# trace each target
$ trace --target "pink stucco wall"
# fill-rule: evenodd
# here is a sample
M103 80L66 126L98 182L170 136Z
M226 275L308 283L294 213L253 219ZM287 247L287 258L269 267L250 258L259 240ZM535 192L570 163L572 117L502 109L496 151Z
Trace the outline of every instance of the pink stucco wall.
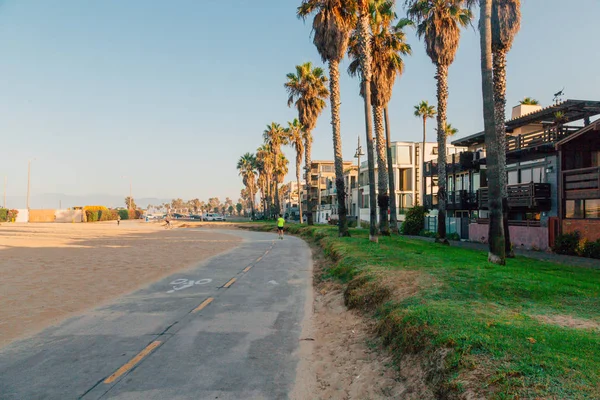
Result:
M548 237L548 227L533 227L509 226L511 241L514 248L518 248L544 250L544 251L549 250ZM469 224L469 240L477 242L487 242L488 234L488 225L480 224Z

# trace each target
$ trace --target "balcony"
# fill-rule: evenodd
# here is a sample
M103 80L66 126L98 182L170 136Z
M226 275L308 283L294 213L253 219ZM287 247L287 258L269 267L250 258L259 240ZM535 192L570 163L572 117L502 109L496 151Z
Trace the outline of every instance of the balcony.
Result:
M510 135L507 135L506 140L506 152L508 153L526 150L539 149L542 147L546 147L553 152L554 148L554 144L560 140L580 130L580 127L563 126L558 129L555 126L546 128L544 131L538 132L533 132L514 136Z
M469 151L459 153L446 155L446 171L449 173L455 173L474 169L478 169L480 153ZM437 160L433 160L425 163L425 167L424 176L429 177L438 175L438 169Z
M565 194L564 198L567 200L587 199L600 198L600 167L592 167L581 169L564 171L562 174L563 178L563 186Z
M550 184L544 183L532 183L507 185L508 203L509 208L515 210L520 209L525 210L548 211L551 209L551 188ZM489 192L487 186L478 190L478 201L479 209L488 209Z
M427 209L433 209L437 207L438 203L438 199L437 194L433 195L429 194L431 195L425 195L424 198L424 207Z
M472 192L465 190L460 190L456 191L452 191L448 193L447 209L452 210L462 210L477 209L477 193Z

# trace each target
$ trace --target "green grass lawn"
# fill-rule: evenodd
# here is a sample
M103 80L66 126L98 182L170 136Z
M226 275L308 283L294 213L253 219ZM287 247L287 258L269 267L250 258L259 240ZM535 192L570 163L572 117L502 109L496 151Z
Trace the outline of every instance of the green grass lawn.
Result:
M362 280L374 285L403 284L391 279L397 274L401 277L408 272L419 277L419 289L407 296L387 296L372 315L380 321L380 333L398 356L407 352L430 354L441 348L452 350L446 360L442 386L445 391L460 393L470 372L478 372L477 390L489 397L502 399L507 398L600 398L600 314L600 271L551 263L520 257L508 260L506 266L496 266L487 262L487 253L399 237L380 237L379 244L369 243L367 230L353 229L351 238L337 238L335 227L311 227L289 226L290 231L315 240L336 262L327 272L328 276L347 282L358 276L367 276ZM539 321L535 316L562 316L580 319L597 328L576 329Z

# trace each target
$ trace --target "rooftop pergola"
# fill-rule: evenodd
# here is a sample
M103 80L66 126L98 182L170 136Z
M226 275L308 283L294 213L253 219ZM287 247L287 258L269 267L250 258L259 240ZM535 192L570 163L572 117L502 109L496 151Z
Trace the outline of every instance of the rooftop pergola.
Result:
M507 132L511 132L515 129L531 124L535 124L550 125L555 123L555 114L558 112L563 113L566 122L572 122L590 118L600 114L600 101L576 100L569 99L560 103L546 107L542 109L508 121L506 123L506 128Z
M544 126L555 124L556 116L556 112L561 112L564 116L565 123L573 122L581 120L587 120L595 116L600 115L600 101L578 100L569 99L560 103L552 105L517 118L506 121L506 132L512 132L518 128L532 124L538 124ZM485 142L485 132L478 132L478 133L461 138L450 143L456 146L469 146Z

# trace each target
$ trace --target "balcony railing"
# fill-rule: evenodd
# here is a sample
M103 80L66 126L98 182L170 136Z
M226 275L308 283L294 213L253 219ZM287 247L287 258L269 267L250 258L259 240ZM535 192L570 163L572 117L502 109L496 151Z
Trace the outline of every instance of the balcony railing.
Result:
M429 194L431 195L425 195L424 198L424 204L425 208L429 209L433 209L437 207L438 203L438 199L437 194L433 195Z
M557 127L549 127L540 132L534 132L513 136L507 134L506 141L506 149L507 153L510 152L522 150L529 148L533 148L545 145L551 145L564 138L581 129L578 127L562 126L559 130Z
M569 200L580 199L600 198L600 167L592 167L581 169L563 171L563 186L565 193L565 199Z
M535 227L539 227L541 226L541 222L536 220L509 220L508 222L509 226ZM478 218L477 220L476 218L476 223L479 224L489 225L489 219Z
M536 183L532 182L528 183L511 185L507 185L508 205L510 209L525 209L541 211L549 211L551 207L551 186L547 183ZM488 209L489 191L487 186L478 190L478 204L480 209Z
M452 191L448 193L448 199L447 208L452 210L473 209L477 208L477 193L464 190L460 190L456 191Z

